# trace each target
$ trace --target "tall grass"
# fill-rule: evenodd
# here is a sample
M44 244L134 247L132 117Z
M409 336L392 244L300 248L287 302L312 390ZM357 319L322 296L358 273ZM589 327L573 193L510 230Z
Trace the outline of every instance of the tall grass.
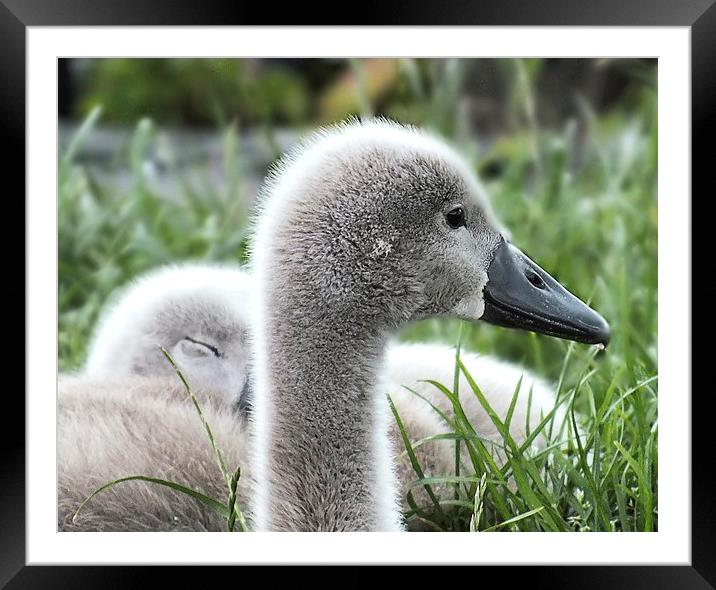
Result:
M579 96L580 116L557 130L541 126L535 85L539 61L501 62L510 85L511 132L486 143L469 136L458 96L465 74L463 62L450 60L429 68L405 59L400 72L412 96L411 118L442 133L465 151L485 184L499 217L512 232L513 241L563 284L602 313L612 325L612 342L605 352L547 337L489 326L432 320L413 325L400 336L406 340L439 340L468 349L518 361L555 383L567 419L559 423L550 417L532 434L549 439L546 449L537 452L510 439L506 425L495 416L495 427L503 433L504 465L496 460L497 452L481 443L456 405L446 419L451 424L456 448L455 471L439 481L426 481L418 464L414 485L452 490L448 498L429 493L430 506L413 505L407 517L421 519L439 530L506 530L649 531L658 527L657 308L657 138L656 87L651 71L638 72L642 83L633 91L631 111L619 108L598 116ZM130 168L131 184L126 190L76 162L75 155L100 115L92 114L60 159L59 214L60 369L77 368L85 356L88 335L109 292L150 267L179 259L244 260L247 195L240 193L239 137L231 125L222 132L227 185L217 186L207 177L198 184L169 158L170 173L179 188L170 200L157 192L146 156L159 139L151 121L140 120L129 143L117 152L117 164ZM454 402L457 380L452 384L433 384ZM361 109L376 112L363 91ZM456 357L456 375L467 372ZM420 442L406 439L406 453ZM472 393L484 402L476 384Z

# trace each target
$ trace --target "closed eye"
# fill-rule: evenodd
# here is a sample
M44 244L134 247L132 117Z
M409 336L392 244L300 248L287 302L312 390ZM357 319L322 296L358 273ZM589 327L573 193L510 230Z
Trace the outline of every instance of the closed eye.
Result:
M219 358L223 358L224 356L217 348L205 342L199 341L188 336L185 336L185 339L195 344L202 346L206 348L213 353L215 357Z

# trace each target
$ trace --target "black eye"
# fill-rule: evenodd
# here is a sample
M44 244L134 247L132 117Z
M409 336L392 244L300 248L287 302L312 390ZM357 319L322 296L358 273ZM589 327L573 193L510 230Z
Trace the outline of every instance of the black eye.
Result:
M449 226L453 229L457 229L465 225L465 212L463 206L458 206L446 213L446 220Z

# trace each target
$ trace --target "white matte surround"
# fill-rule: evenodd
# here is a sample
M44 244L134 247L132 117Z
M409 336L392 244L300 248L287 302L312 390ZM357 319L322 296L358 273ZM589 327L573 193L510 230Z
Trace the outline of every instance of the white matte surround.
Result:
M120 563L507 563L538 564L558 563L685 564L691 563L690 438L690 160L690 32L689 28L528 28L265 28L44 28L30 27L27 34L27 163L27 486L27 564ZM345 534L257 533L247 535L132 534L56 533L56 498L54 485L48 485L55 471L55 408L49 401L57 385L57 301L47 295L56 291L57 263L55 198L57 193L57 57L287 56L526 57L659 57L659 325L660 439L659 454L659 533L552 534L518 533L501 535L433 534L349 533Z

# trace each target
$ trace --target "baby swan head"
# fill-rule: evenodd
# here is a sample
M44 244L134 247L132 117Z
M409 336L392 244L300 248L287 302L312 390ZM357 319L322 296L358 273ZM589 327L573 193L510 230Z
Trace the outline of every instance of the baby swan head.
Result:
M249 387L249 325L248 312L251 289L250 277L237 267L192 264L164 267L142 276L118 295L99 323L93 338L84 374L91 377L106 378L119 378L135 375L151 377L176 377L175 372L159 347L167 350L192 387L221 402L238 403L243 390Z
M290 298L289 291L315 305L298 307L291 319L308 327L324 321L340 323L344 329L357 331L380 326L388 330L424 317L450 315L469 320L483 319L502 326L526 329L582 342L607 344L610 330L602 317L575 297L507 240L503 229L491 211L487 197L468 165L444 142L424 132L382 120L349 123L317 134L280 165L269 182L254 242L254 268L262 281L270 280L274 289L267 289L267 309L273 308Z

